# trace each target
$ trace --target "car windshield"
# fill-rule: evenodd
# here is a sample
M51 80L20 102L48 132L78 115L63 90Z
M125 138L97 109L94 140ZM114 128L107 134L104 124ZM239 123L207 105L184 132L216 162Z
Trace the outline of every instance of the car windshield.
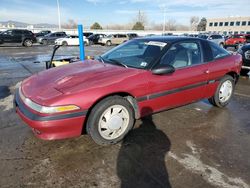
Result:
M135 68L144 69L146 68L156 60L160 55L162 51L167 44L166 42L163 42L146 39L137 39L125 43L109 51L100 57L99 61L103 61L106 63L117 64L127 67L131 67Z
M199 35L198 37L203 39L207 39L209 37L206 35Z
M108 35L107 38L112 38L114 36L112 35Z

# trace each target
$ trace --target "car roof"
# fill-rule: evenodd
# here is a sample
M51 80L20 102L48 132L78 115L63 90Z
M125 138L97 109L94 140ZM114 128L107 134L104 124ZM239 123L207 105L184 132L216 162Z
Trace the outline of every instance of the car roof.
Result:
M152 37L148 37L138 38L134 40L150 40L148 41L152 40L156 41L163 42L173 43L185 40L186 41L190 40L191 41L198 40L202 41L200 40L205 40L203 39L191 37L174 36L150 36Z

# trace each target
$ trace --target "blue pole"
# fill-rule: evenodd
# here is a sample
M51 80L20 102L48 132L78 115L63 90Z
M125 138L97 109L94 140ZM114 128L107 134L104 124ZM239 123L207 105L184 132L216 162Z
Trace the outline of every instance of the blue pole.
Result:
M79 42L80 56L80 60L83 61L84 61L85 55L84 50L84 46L83 31L83 26L82 25L78 25L78 30Z

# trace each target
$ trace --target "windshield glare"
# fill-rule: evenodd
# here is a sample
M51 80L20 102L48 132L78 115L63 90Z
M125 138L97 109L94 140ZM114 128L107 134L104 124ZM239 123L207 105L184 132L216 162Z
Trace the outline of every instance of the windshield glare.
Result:
M150 40L136 39L138 40L133 40L125 43L109 51L100 57L105 61L105 63L119 62L129 67L139 68L140 69L144 69L149 66L149 64L153 63L159 56L164 48L167 44L167 43L156 41Z

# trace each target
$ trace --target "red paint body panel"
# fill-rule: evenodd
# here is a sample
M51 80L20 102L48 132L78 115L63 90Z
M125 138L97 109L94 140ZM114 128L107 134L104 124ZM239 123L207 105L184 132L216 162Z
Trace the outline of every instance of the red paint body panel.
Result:
M46 106L52 106L68 104L76 104L83 109L88 109L96 101L106 95L119 92L125 92L135 96L145 95L145 89L146 71L137 69L130 68L126 69L122 67L108 64L104 64L94 61L88 61L83 63L81 62L67 65L51 69L50 70L41 72L29 78L23 82L22 87L25 96L32 99L36 103ZM70 101L64 100L70 98Z
M207 64L199 65L182 69L177 69L173 74L160 76L158 75L154 75L149 71L147 75L149 82L149 90L148 94L159 93L163 91L167 91L185 87L201 82L207 82L209 76L204 72L208 69ZM199 87L182 91L172 94L156 98L148 101L148 107L152 108L153 112L158 111L180 105L186 104L194 101L200 99L204 98L205 94L206 85L204 85Z
M240 75L241 68L242 64L242 58L239 54L235 54L224 58L218 59L212 62L210 62L208 63L209 71L209 75L208 80L216 80L222 77L222 75L224 75L228 73L232 73L233 72L239 75ZM208 86L206 92L205 98L209 98L213 96L216 90L219 83L218 81L213 83L208 84Z
M19 115L24 122L30 126L37 137L46 140L51 140L68 138L80 136L82 132L83 124L85 117L79 117L66 119L62 120L44 121L35 121L31 120L24 116L21 111L17 108L16 110ZM37 134L39 130L40 134Z

